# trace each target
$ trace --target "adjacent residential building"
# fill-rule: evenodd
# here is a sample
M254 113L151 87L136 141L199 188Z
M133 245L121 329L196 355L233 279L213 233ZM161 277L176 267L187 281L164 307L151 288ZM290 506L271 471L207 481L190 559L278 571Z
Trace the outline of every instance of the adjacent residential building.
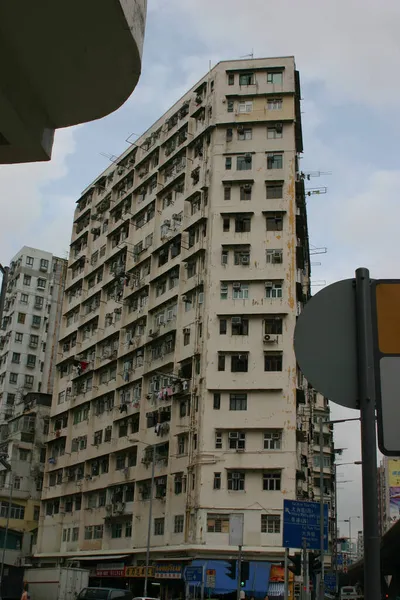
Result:
M93 583L112 583L111 576L127 579L121 583L142 591L143 570L131 568L145 564L149 522L152 574L182 587L182 568L196 557L215 572L207 585L215 590L237 585L226 573L226 560L237 552L229 544L230 515L244 515L243 560L250 565L245 585L266 591L270 561L282 559L283 498L313 499L316 489L313 442L314 410L326 413L326 405L318 406L315 393L297 370L292 341L296 319L310 293L310 268L306 210L305 174L300 167L302 144L299 76L292 57L220 62L83 192L75 211L53 399L36 560L43 565L73 558L92 568ZM155 472L154 488L151 483L153 460Z
M24 557L31 554L31 544L37 530L46 451L46 447L55 365L57 358L58 335L67 265L67 261L44 251L24 246L11 261L8 271L7 286L4 291L4 299L0 335L0 453L7 456L12 472L1 471L0 476L0 537L3 536L11 497L10 528L7 537L7 547L6 564L11 565L21 564Z

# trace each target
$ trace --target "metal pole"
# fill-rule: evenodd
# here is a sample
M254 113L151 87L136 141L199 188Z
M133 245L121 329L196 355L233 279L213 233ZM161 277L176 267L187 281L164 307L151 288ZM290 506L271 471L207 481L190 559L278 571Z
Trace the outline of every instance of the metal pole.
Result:
M324 446L323 423L323 418L319 417L319 424L320 432L319 430L320 462L320 549L321 571L321 575L319 589L319 596L320 600L324 600L325 593L324 574L324 531L325 527L324 516L324 473L323 469L324 461L324 451L323 453Z
M151 481L149 510L148 521L147 543L146 552L146 564L144 586L144 596L147 597L148 593L148 574L150 558L151 530L152 532L152 512L153 506L154 484L155 473L156 451L156 447L153 445L152 462Z
M238 545L238 554L237 581L237 600L240 600L241 584L241 572L242 552L242 545Z
M351 522L351 517L349 517L349 547L350 565L352 562L352 539Z
M337 501L338 503L337 496L337 467L335 463L334 468L334 474L335 496L335 521L334 525L335 529L334 555L335 559L334 565L335 567L336 587L335 592L339 591L338 590L338 550L337 546L338 542L338 506Z
M201 600L204 600L205 588L205 584L206 566L206 562L203 566L202 574L201 591Z
M284 562L284 600L288 600L289 596L288 591L289 593L288 584L288 572L289 574L288 567L288 561L289 549L285 547Z
M4 535L2 554L1 564L0 571L0 596L3 597L3 577L4 573L5 557L7 541L9 526L10 517L13 492L13 485L14 485L12 472L10 472L10 484L9 499L9 503L7 513L6 525Z
M377 475L377 457L375 413L374 374L372 323L370 277L368 269L359 267L356 271L356 312L357 334L358 381L361 425L362 481L363 499L364 560L364 600L376 600L381 598L380 565L380 540L378 522Z
M304 585L303 583L304 592L304 596L305 600L309 600L309 581L308 562L307 547L306 540L304 540L304 544L303 551L304 555L303 557L304 561L303 576Z

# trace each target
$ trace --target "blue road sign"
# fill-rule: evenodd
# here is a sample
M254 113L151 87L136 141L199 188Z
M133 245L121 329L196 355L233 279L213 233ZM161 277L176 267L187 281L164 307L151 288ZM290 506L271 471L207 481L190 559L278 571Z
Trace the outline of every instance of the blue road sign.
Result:
M283 546L287 548L302 548L305 542L308 549L316 550L320 549L320 506L318 502L313 502L290 500L284 500L283 533ZM324 548L326 552L328 548L328 505L324 503Z
M202 583L203 575L203 567L201 566L190 566L185 568L184 574L184 578L187 583Z
M336 574L332 572L325 572L324 576L325 588L328 590L335 592L336 590Z

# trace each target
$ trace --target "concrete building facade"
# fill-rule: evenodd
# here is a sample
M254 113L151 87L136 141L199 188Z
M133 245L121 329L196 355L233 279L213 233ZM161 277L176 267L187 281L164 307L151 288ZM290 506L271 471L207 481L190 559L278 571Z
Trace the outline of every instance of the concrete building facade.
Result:
M59 326L62 312L62 301L66 275L67 261L44 251L24 246L11 261L8 271L7 286L4 291L4 299L0 335L0 452L8 456L8 461L11 465L11 472L1 471L0 476L0 535L4 535L9 505L11 497L10 526L7 541L7 548L11 543L9 563L13 565L20 563L25 556L30 554L31 543L38 525L41 492L43 483L47 436L57 350Z
M297 317L309 295L309 253L305 197L305 178L299 166L302 143L299 76L292 57L221 62L215 67L86 189L76 206L52 408L45 481L36 559L42 564L74 558L98 563L118 554L113 570L123 576L128 565L144 565L151 503L151 561L159 571L166 560L175 576L192 558L223 559L235 552L229 545L229 515L239 513L244 517L243 549L247 560L281 558L283 498L314 498L312 411L317 396L297 370L293 348L293 333ZM155 486L151 490L151 474L155 456Z

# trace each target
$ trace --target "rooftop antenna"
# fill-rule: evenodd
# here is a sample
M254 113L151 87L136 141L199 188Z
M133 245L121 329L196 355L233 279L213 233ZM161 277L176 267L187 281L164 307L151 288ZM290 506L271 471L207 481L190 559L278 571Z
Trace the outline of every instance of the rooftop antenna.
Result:
M254 49L252 49L251 53L250 53L246 55L240 56L240 59L250 58L253 59L254 57Z

